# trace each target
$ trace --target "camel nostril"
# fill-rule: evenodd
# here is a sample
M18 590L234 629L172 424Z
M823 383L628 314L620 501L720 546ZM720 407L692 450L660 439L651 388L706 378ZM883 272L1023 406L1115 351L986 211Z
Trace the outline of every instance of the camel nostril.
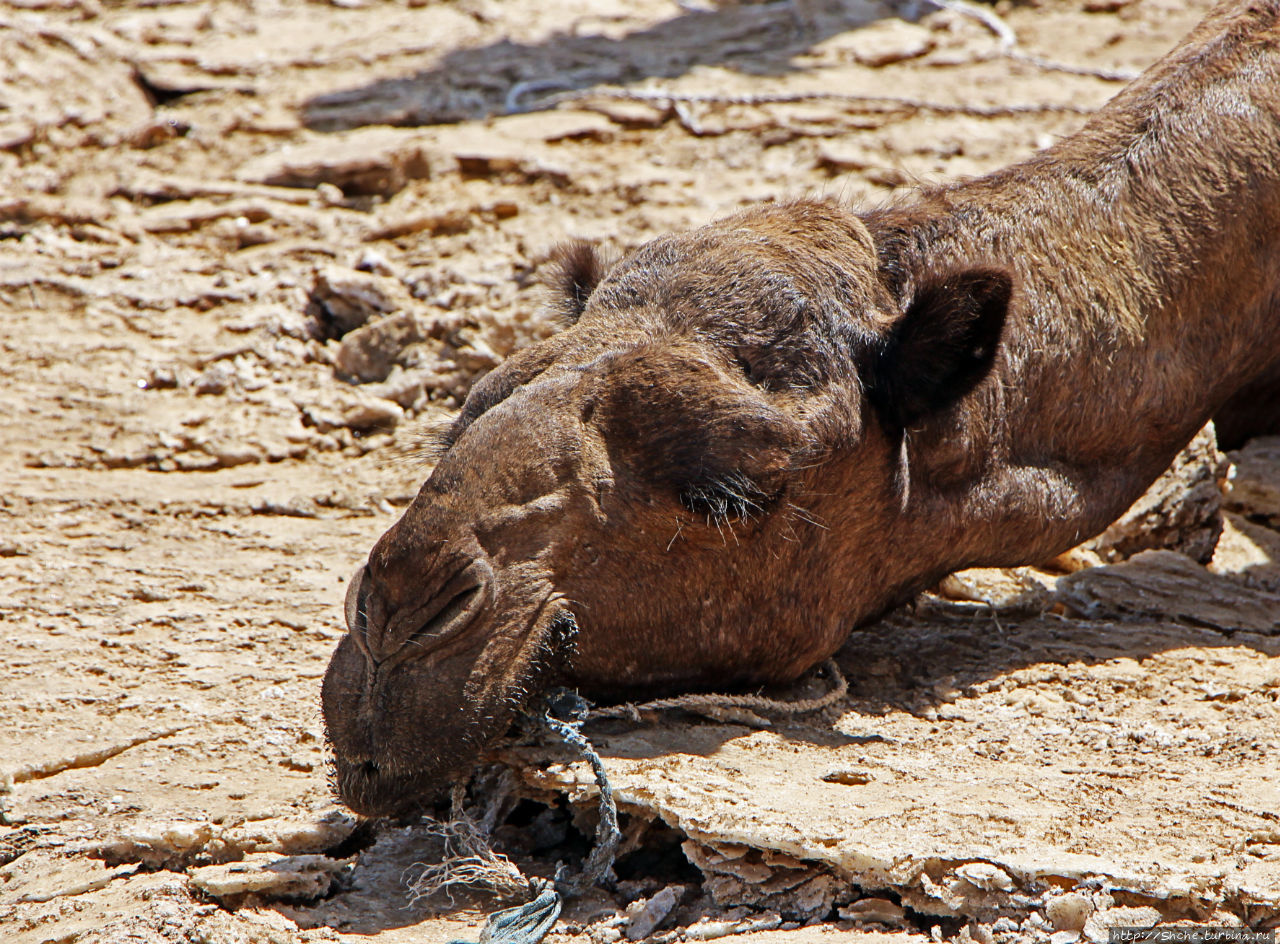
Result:
M408 642L420 645L429 640L443 636L470 623L478 608L477 604L484 588L484 583L478 583L455 592L438 611L409 636Z
M466 630L492 603L492 571L486 561L473 559L445 579L436 583L434 590L404 603L390 604L387 599L392 595L383 586L387 581L365 573L361 588L350 596L349 627L357 645L375 665L396 655L410 658L437 650L445 641Z

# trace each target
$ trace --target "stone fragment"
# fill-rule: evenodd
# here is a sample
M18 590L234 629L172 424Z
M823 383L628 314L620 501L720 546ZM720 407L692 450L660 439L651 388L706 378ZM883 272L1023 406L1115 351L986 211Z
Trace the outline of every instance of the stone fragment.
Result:
M1245 630L1268 632L1280 626L1280 594L1254 588L1214 575L1181 553L1162 551L1143 551L1129 561L1070 574L1058 581L1056 595L1068 608L1086 618L1144 617L1181 620L1226 631Z
M647 937L663 923L677 905L684 890L682 886L668 886L651 897L634 902L627 907L627 914L630 920L625 933L629 940L637 941Z
M1085 939L1096 944L1109 940L1109 928L1125 927L1151 928L1162 922L1162 916L1158 910L1152 907L1114 907L1101 911L1094 912L1087 920L1083 930Z
M866 148L839 139L822 141L819 145L817 152L817 166L839 173L854 171L864 171L881 165L884 161Z
M478 332L467 330L458 332L459 345L454 355L454 360L465 369L476 373L489 371L501 364L503 359Z
M888 18L858 29L841 34L814 47L813 54L822 57L854 62L871 67L880 67L922 56L935 49L936 41L930 29L895 18Z
M437 372L430 368L405 369L398 365L393 365L387 377L382 381L366 384L362 389L370 395L392 401L405 409L417 409L428 396L428 392L434 387L438 380Z
M358 825L356 817L340 809L332 809L322 815L303 819L278 818L250 821L238 826L230 827L224 831L223 839L229 848L246 851L273 852L289 855L318 852L331 848L346 839Z
M343 411L343 422L346 427L361 431L379 427L387 428L397 426L404 419L404 412L400 405L393 401L367 395L362 393L355 402Z
M1166 549L1179 551L1201 563L1207 563L1211 558L1222 527L1221 509L1229 465L1227 458L1218 450L1213 424L1209 422L1178 455L1170 466L1124 514L1101 534L1082 545L1108 561L1122 560L1147 549ZM1280 461L1268 466L1274 476L1277 514L1280 515Z
M235 333L247 334L259 331L274 337L290 337L300 341L305 341L311 338L313 323L297 308L282 304L274 303L252 309L242 317L225 325L226 330Z
M703 919L685 928L685 937L689 940L713 940L739 933L739 922L733 921L711 921Z
M182 861L191 855L206 848L220 832L217 826L208 822L162 822L158 823L139 823L123 835L104 843L98 851L108 862L139 862L148 867L153 868Z
M190 370L180 365L172 364L163 364L152 367L148 372L147 377L137 385L142 389L150 390L161 389L172 389L191 382Z
M421 322L417 316L408 312L381 319L350 332L342 340L335 357L335 366L341 374L358 382L383 381L390 375L392 368L407 347L430 339L429 327Z
M911 176L902 169L895 167L875 167L867 170L864 175L869 182L892 189L906 185L912 182Z
M540 134L536 133L536 121L546 117L546 112L535 115L512 116L496 120L490 124L472 123L453 127L440 132L435 145L442 157L450 156L457 171L465 177L511 176L527 180L542 178L564 181L569 179L569 172L555 163ZM594 120L608 127L611 123L601 115L589 113Z
M287 145L268 155L253 160L241 167L237 174L238 179L280 186L313 188L322 183L336 186L345 194L391 195L402 189L409 180L430 177L431 169L428 153L429 138L421 132L395 128L376 127L340 132L300 145Z
M0 198L0 220L28 223L43 221L68 225L92 225L109 219L113 213L107 203L91 199L76 199L36 193Z
M955 869L957 875L974 887L984 891L1011 891L1016 887L1011 877L1002 869L990 863L984 862L969 862L961 865Z
M104 37L50 20L24 22L16 17L7 17L0 35L0 62L4 63L4 106L0 113L0 151L20 146L51 130L90 134L112 128L119 131L140 125L152 116L152 107L136 78L135 65L124 60Z
M318 817L297 819L277 818L259 820L227 827L205 821L183 822L140 822L126 832L99 845L94 851L110 863L140 863L146 867L177 866L197 858L218 861L239 858L248 853L269 853L289 855L323 852L346 839L356 826L356 818L341 810L330 810Z
M892 927L901 927L906 925L906 912L900 905L888 899L875 897L858 900L838 909L838 916L844 920L877 923Z
M270 499L260 499L250 503L249 510L254 514L261 515L303 518L316 518L318 514L314 501L300 496L282 501Z
M841 768L825 773L821 779L825 782L846 785L864 785L872 782L875 778L870 774L864 771L853 769Z
M1049 591L1042 580L1037 580L1032 568L971 568L948 576L940 582L938 589L941 594L953 600L976 602L995 609L1031 613L1043 611L1049 604Z
M1094 912L1094 906L1090 898L1078 892L1070 892L1050 899L1046 902L1044 910L1046 916L1055 929L1062 931L1082 931L1089 916Z
M261 462L266 458L263 451L258 445L251 443L242 443L230 441L216 441L209 443L202 444L202 447L211 460L213 468L228 468L236 466Z
M669 103L620 100L603 97L597 100L588 100L584 105L624 127L651 128L658 127L667 121L675 111Z
M190 129L190 125L175 119L161 119L153 118L127 130L124 134L124 140L131 146L138 149L151 149L186 134Z
M331 265L318 274L309 296L308 310L321 326L323 334L330 337L341 338L379 316L400 310L411 302L407 292L399 281L383 275Z
M328 892L336 875L348 867L355 859L332 859L323 855L308 855L282 856L268 852L248 854L240 861L191 869L188 875L193 886L218 899L233 899L250 894L265 898L309 900L319 898Z
M1227 508L1253 520L1265 522L1273 526L1280 525L1280 435L1255 438L1242 448L1229 454L1235 468L1229 486L1225 502Z
M1233 578L1258 589L1280 592L1280 533L1263 525L1257 524L1231 512L1224 514L1224 528L1208 568L1212 573Z
M218 361L209 367L196 377L191 386L198 395L216 395L225 393L237 377L234 365L227 361Z
M1082 545L1068 550L1046 562L1046 566L1051 569L1069 573L1073 573L1095 567L1102 566L1107 563L1096 551Z
M826 915L832 910L836 896L842 891L844 884L831 875L827 874L818 874L784 894L769 898L767 904L789 915L796 916L806 919L817 918Z
M371 247L365 247L355 265L356 270L393 278L397 276L396 270L384 254Z
M527 114L508 115L492 119L487 125L505 140L552 142L573 139L609 140L613 135L615 130L611 121L605 116L594 111L571 109L560 109Z
M417 213L393 217L384 221L373 228L365 235L365 239L371 241L395 239L417 233L425 233L432 236L458 234L470 229L473 222L473 214L462 208L452 207L433 212Z

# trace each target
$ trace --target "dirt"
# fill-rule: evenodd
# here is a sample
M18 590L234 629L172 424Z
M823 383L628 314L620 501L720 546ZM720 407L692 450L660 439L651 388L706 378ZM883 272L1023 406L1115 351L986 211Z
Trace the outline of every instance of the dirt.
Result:
M406 881L442 852L422 824L356 823L329 792L317 685L341 628L343 581L427 476L421 430L460 402L471 382L516 348L554 330L542 311L536 271L557 241L581 236L617 252L755 201L816 194L875 203L913 182L995 169L1069 133L1121 86L1099 75L1135 73L1168 49L1208 9L1205 2L1058 0L992 7L1017 33L1013 56L980 21L924 3L818 2L678 6L663 0L421 3L281 0L11 0L1 8L0 215L0 520L0 929L6 942L418 942L477 935L486 897L412 901ZM1226 528L1207 567L1166 549L1079 571L970 572L853 638L838 658L852 684L848 699L819 715L760 727L674 715L592 725L633 843L616 888L574 902L552 940L611 941L638 929L668 940L736 933L761 941L1057 938L1159 920L1274 927L1280 919L1280 634L1280 445L1272 439L1237 453ZM580 854L594 791L585 767L551 749L524 746L520 804L497 835L534 872Z

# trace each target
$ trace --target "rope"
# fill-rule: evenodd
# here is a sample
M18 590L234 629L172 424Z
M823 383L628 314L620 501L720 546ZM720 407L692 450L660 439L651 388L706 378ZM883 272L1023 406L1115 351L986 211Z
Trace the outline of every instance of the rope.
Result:
M566 879L563 865L553 881L524 877L514 863L490 847L488 837L507 791L490 800L485 816L478 824L465 810L465 782L454 785L450 820L434 830L445 839L445 857L440 863L426 867L410 887L413 901L453 885L484 886L503 898L524 898L524 903L490 914L479 937L479 944L539 944L555 924L566 898L579 895L609 875L621 837L613 792L600 757L578 729L587 716L587 703L574 693L560 690L547 697L543 714L533 719L540 728L547 730L579 753L592 767L599 791L599 817L594 846L578 876ZM473 944L463 939L448 944Z
M1035 54L1024 52L1019 47L1016 32L992 10L964 0L924 0L930 5L977 21L997 38L997 55L1027 64L1043 70L1096 78L1104 81L1125 82L1135 79L1141 73L1131 70L1083 66L1060 62ZM979 57L974 61L981 61L984 57Z
M743 94L687 93L657 89L630 89L607 86L599 86L594 88L564 93L548 97L546 104L557 104L600 97L616 100L666 104L704 104L750 106L799 103L813 101L831 101L878 110L908 109L943 114L957 114L981 117L998 117L1045 113L1092 114L1095 109L1068 103L1019 103L989 106L941 102L893 96L876 96L824 91Z
M992 11L963 0L924 0L938 9L943 9L974 20L980 23L998 39L1000 49L1004 51L1012 50L1017 44L1017 36L1013 29Z
M580 874L574 880L566 882L557 874L557 887L567 896L574 896L593 886L607 875L611 869L622 836L618 825L616 803L600 757L579 729L589 715L587 702L576 694L561 690L548 699L548 709L539 720L542 726L558 736L587 760L592 769L600 793L599 812L595 846L586 861ZM553 716L557 709L567 708L572 720L563 720Z
M503 898L525 899L523 903L494 912L486 920L477 944L539 944L558 920L565 899L579 895L600 882L608 880L621 839L615 797L600 757L580 730L585 721L625 716L640 719L640 712L674 709L703 712L727 709L760 709L791 716L821 710L844 698L849 685L832 658L822 666L835 682L831 690L819 697L787 702L756 695L689 695L594 710L584 698L564 688L551 692L544 700L541 713L529 719L576 751L591 767L599 794L599 817L594 846L576 877L567 878L562 864L553 880L526 878L508 858L492 850L488 838L511 788L510 778L503 780L478 822L465 809L466 782L454 785L450 820L434 828L445 840L445 857L440 863L426 867L411 885L413 901L454 885L484 886ZM448 944L474 944L457 938Z
M627 718L638 721L641 712L677 709L698 712L732 709L763 710L778 714L793 715L812 713L829 707L844 698L848 690L848 683L832 658L823 662L823 669L833 680L834 684L831 690L819 697L801 700L786 701L755 695L687 695L652 701L636 705L631 703L592 710L587 715L588 720L611 718Z
M563 904L560 894L548 883L533 900L526 904L505 909L490 915L478 939L478 944L539 944L558 920ZM454 939L447 944L474 944L463 939Z

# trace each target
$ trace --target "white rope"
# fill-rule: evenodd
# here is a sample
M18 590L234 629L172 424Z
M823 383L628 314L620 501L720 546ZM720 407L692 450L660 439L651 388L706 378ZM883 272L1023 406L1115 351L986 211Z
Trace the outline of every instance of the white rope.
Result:
M823 669L833 678L833 688L822 696L810 699L782 700L756 695L718 695L694 694L656 700L637 705L630 703L591 710L587 716L588 720L611 718L628 718L639 721L640 713L645 711L680 710L699 712L733 709L760 710L778 714L793 715L812 713L827 708L844 698L848 690L848 683L832 658L823 662Z
M1096 78L1106 81L1127 82L1137 77L1140 73L1132 70L1099 68L1067 64L1038 55L1025 52L1020 49L1016 33L1006 22L993 11L966 0L924 0L927 4L977 21L995 36L998 42L997 56L1002 56L1044 70ZM978 55L974 62L994 57Z
M527 879L507 857L493 851L488 840L494 817L486 814L478 824L465 810L465 782L455 785L451 797L451 812L449 821L430 825L426 830L444 840L444 857L440 863L422 867L422 871L410 884L411 900L416 901L452 886L476 886L487 888L500 898L526 900L536 897L544 883L540 879ZM495 812L505 799L504 795L490 799L489 809Z
M1002 50L1012 50L1017 44L1016 32L996 14L992 11L964 0L923 0L927 3L939 9L943 9L974 20L980 23L996 36Z
M907 109L945 114L958 114L982 117L996 117L1040 113L1091 114L1095 109L1068 103L1019 103L990 106L943 102L892 96L875 96L823 91L741 94L687 93L658 89L629 89L608 85L553 96L546 101L548 105L599 97L617 100L675 105L681 103L750 106L799 103L813 101L831 101L863 106L874 111L889 111Z

